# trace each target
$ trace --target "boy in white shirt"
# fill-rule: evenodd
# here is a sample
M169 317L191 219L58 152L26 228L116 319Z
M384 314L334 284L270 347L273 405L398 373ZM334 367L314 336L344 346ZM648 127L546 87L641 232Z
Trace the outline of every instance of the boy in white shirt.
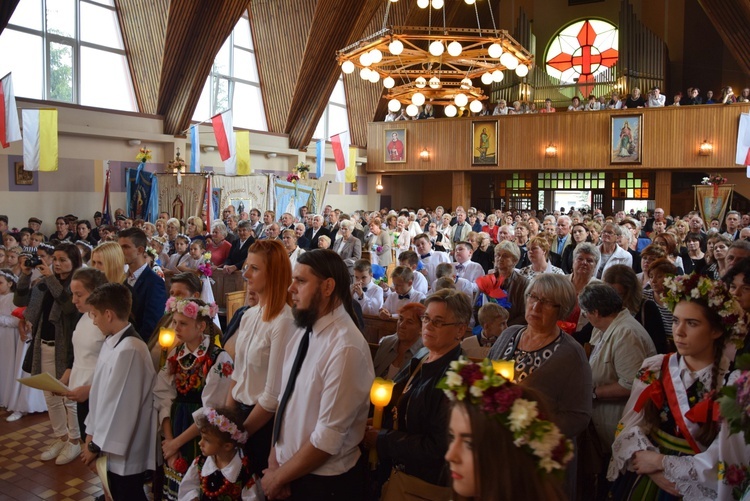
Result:
M398 262L399 266L407 267L411 269L413 273L413 289L421 293L426 296L428 292L428 282L424 275L417 270L419 262L419 259L415 251L403 251L398 258Z
M413 289L413 283L414 273L410 268L402 266L397 266L391 274L391 278L394 291L386 290L387 296L381 309L379 314L381 318L386 319L391 318L393 314L399 311L404 304L419 302L426 297L423 294Z
M352 295L354 300L359 302L363 315L378 315L383 303L383 290L372 282L372 270L371 263L366 260L359 260L355 262L353 269L354 271L354 282L351 288Z
M445 252L433 250L429 235L422 233L414 238L413 243L422 263L424 267L422 271L426 276L428 284L432 284L436 279L435 271L438 265L442 263L450 263L450 256Z
M445 277L450 278L454 281L456 289L467 294L472 298L473 298L475 291L475 285L465 279L457 277L453 264L449 263L441 263L436 270L436 279L433 283L433 290L436 290L436 283L438 279Z
M476 279L484 275L485 275L484 270L480 264L470 261L473 253L473 246L468 242L459 242L455 248L454 257L456 262L455 265L456 276L467 280L474 285Z
M143 488L146 470L155 465L155 446L154 441L157 431L156 421L152 415L155 372L147 346L128 320L131 309L132 299L129 289L120 283L109 283L96 288L86 301L92 307L91 314L94 323L106 337L97 362L90 390L89 403L90 410L86 420L86 446L81 454L83 462L96 472L96 458L100 455L106 455L109 487L114 501L147 501Z

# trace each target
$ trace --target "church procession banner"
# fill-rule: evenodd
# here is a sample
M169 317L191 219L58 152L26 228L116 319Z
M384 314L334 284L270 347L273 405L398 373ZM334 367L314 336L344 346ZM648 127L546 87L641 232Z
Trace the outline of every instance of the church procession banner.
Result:
M694 185L695 193L695 204L698 208L707 228L712 219L724 220L724 216L729 207L731 207L734 185L725 184L720 186L706 185Z
M277 220L282 213L289 213L298 217L300 207L306 206L311 214L321 214L328 185L327 181L317 180L300 180L295 183L288 182L283 180L277 179L275 183L275 203Z
M238 215L244 212L249 212L253 208L258 208L261 212L265 211L267 207L272 207L269 198L269 186L272 186L274 176L268 175L230 176L220 175L213 176L213 187L221 190L221 197L219 205L221 209L216 214L217 219L221 217L221 211L230 205L234 206Z

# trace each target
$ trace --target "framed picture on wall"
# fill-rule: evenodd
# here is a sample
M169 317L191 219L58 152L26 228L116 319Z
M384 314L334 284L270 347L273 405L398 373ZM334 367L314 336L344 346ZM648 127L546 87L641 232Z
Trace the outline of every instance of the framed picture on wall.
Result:
M384 161L386 163L405 163L406 161L407 149L406 129L402 128L403 129L388 129L384 131L385 156Z
M610 141L611 139L610 158L610 164L642 164L643 131L642 130L643 114L633 114L631 115L615 115L611 116Z
M483 121L476 121L472 122L472 165L497 165L498 120L485 120Z
M34 175L33 171L25 171L23 162L15 162L14 166L15 170L15 185L32 185L33 183Z

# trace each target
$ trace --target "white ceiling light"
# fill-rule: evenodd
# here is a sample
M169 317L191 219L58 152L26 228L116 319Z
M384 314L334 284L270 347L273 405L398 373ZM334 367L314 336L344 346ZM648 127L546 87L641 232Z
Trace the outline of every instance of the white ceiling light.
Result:
M482 83L486 85L490 85L493 81L493 77L492 76L489 72L486 72L482 74L481 79Z
M473 85L472 81L468 78L465 78L461 80L460 84L460 88L463 90L469 90Z
M462 51L462 45L457 41L453 41L448 44L447 50L450 55L454 57L456 57L460 55Z
M383 84L385 88L390 89L394 87L395 85L395 81L392 77L388 76L387 77L383 79Z
M355 64L351 61L348 60L343 63L341 67L343 72L347 74L351 74L355 69Z
M426 79L423 77L418 77L415 81L415 86L420 89L426 87L427 83Z
M479 113L482 109L482 105L481 101L477 100L474 100L470 103L469 108L470 110L475 113Z
M391 99L388 103L388 107L389 111L393 112L397 112L401 107L401 103L396 99Z
M425 95L420 92L415 92L417 93L413 94L411 100L413 104L417 106L421 106L424 104L425 100Z
M428 7L430 2L428 1L430 0L417 0L417 3L418 7L424 9Z
M380 76L378 72L376 71L370 70L370 75L369 73L368 80L372 83L376 83L380 80Z
M445 48L442 42L440 41L432 41L429 46L429 50L430 54L436 57L440 56L444 53Z
M432 0L431 4L434 9L441 9L444 5L444 0Z
M455 96L454 101L457 107L464 107L467 105L468 101L468 97L464 94L460 93Z
M503 52L502 47L500 44L494 43L489 46L488 51L489 56L493 58L500 58Z
M524 65L520 65L515 69L516 75L522 78L528 75L529 71L529 70L528 66Z
M367 67L372 64L371 57L369 52L365 52L360 55L359 60L360 64L363 64L361 65Z
M499 70L496 70L492 72L492 77L493 81L498 83L502 81L504 77L504 76L503 72Z
M403 43L399 40L393 40L393 41L389 43L388 48L389 48L389 52L393 55L399 55L403 52L404 46L403 48Z
M444 107L445 116L452 117L456 116L457 112L457 110L455 106L451 104Z
M369 76L371 71L370 69L365 67L360 70L360 78L364 80L369 80Z
M370 60L372 64L376 64L382 61L383 56L382 52L378 49L373 49L373 50L369 52L370 58Z
M407 106L406 111L407 115L413 117L417 115L419 111L418 106L414 105L415 104L411 104Z
M517 67L519 63L517 58L512 54L508 52L504 52L500 58L500 63L507 68L513 70Z
M439 78L437 77L432 77L429 82L429 86L434 89L437 89L441 87L441 83Z

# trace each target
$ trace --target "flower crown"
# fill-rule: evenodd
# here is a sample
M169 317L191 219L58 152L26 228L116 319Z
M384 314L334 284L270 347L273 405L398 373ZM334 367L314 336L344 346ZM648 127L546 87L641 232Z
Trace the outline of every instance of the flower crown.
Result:
M182 233L180 233L176 235L175 240L178 238L182 238L186 240L188 244L189 245L190 245L192 241L190 237L186 234Z
M200 316L212 318L218 313L218 306L214 303L201 306L193 300L189 299L182 299L171 297L166 301L165 313L180 313L192 319L196 319Z
M573 457L573 445L554 423L540 418L537 402L522 398L522 389L496 373L490 361L486 359L479 364L462 357L457 361L451 362L450 369L437 386L453 401L466 401L478 406L484 412L497 417L501 424L509 429L513 435L515 445L536 457L539 470L549 472L562 469Z
M150 246L147 246L145 249L145 253L149 256L153 258L154 260L158 259L158 254L156 250Z
M218 413L215 409L208 407L203 407L203 414L209 423L214 426L220 431L229 434L232 440L240 444L244 444L248 438L248 433L245 431L240 431L235 423L231 421L225 416Z
M723 329L730 335L729 342L734 343L739 349L743 346L747 331L748 323L747 315L737 301L729 292L725 282L714 280L704 275L693 273L692 274L665 278L664 283L666 293L663 299L672 312L679 302L701 299L705 301L710 309L720 316Z
M93 246L87 241L83 240L77 240L75 243L75 245L82 245L86 247L90 250L93 250Z
M46 251L49 253L54 252L55 247L52 245L45 243L41 243L37 246L37 250L41 249Z

